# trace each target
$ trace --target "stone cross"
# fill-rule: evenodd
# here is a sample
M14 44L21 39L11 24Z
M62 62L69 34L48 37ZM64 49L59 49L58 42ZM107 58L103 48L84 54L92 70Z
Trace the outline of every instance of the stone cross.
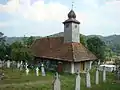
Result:
M23 61L21 61L20 64L23 65Z
M98 65L100 65L100 59L98 62Z
M80 76L78 71L76 79L75 90L80 90Z
M103 82L106 82L106 70L104 69L106 69L104 65L103 70Z
M54 79L53 86L53 90L61 90L61 83L60 82L58 73L56 71L55 81Z
M20 72L23 68L23 61L21 61L20 66Z
M29 73L29 69L27 67L26 69L26 75L30 74Z
M27 62L26 61L25 66L26 70L28 66Z
M37 66L36 71L36 76L39 76L39 68Z
M91 87L90 75L89 70L89 68L86 73L86 87L89 88Z
M42 76L46 76L44 66L42 63L41 68Z
M17 66L18 70L20 67L20 63L18 61Z
M97 67L96 74L96 79L95 83L98 84L99 84L99 71Z
M10 68L10 65L11 63L9 59L7 62L7 68Z

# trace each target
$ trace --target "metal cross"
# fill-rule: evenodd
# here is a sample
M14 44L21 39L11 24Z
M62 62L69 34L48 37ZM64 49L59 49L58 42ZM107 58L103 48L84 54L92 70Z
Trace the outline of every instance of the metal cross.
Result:
M72 10L74 7L74 1L72 1Z

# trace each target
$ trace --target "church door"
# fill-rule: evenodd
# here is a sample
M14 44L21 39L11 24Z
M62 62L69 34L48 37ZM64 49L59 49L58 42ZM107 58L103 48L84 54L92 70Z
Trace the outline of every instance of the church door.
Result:
M85 62L80 62L80 70L81 72L84 71Z

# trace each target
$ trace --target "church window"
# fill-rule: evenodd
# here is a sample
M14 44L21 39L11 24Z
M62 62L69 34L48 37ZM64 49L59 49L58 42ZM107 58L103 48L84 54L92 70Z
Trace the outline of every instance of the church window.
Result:
M66 28L69 27L69 24L66 24Z
M75 28L77 28L77 25L75 25Z

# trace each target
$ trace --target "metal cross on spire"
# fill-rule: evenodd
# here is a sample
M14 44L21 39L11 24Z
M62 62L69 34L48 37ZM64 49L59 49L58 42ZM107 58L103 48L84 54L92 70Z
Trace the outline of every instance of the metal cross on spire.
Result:
M72 10L74 7L74 1L72 0Z

